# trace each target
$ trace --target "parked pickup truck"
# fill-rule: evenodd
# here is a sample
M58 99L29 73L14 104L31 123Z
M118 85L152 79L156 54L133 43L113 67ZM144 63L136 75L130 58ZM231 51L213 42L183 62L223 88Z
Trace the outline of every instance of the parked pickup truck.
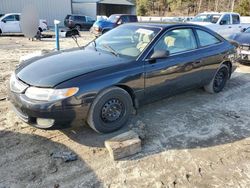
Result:
M20 25L20 18L21 14L19 13L8 13L10 14L6 14L1 17L0 18L0 36L3 33L22 33ZM40 32L47 30L48 28L46 20L39 20L39 24L38 29Z
M194 17L191 22L192 23L205 26L214 31L225 37L227 37L235 33L238 33L243 29L248 27L248 24L242 24L240 19L240 15L238 13L228 12L203 12L205 13L201 13Z

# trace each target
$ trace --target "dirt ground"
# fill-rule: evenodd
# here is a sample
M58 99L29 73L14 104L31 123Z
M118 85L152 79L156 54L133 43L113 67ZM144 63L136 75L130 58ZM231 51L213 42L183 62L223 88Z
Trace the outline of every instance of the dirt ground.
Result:
M31 41L21 36L0 36L0 43L0 168L0 188L19 187L103 187L113 188L128 187L148 187L152 188L169 187L195 187L199 188L208 187L221 187L243 188L250 187L250 66L240 65L222 93L211 95L200 89L187 92L140 108L137 115L132 118L130 123L140 120L146 123L148 133L143 145L142 152L119 161L112 161L104 146L104 140L124 131L126 127L115 133L104 135L99 135L86 126L78 127L61 131L45 131L34 128L20 121L9 107L8 101L4 100L7 94L6 89L10 75L19 62L19 58L29 53L43 49L53 49L55 45L53 38L41 41ZM56 151L72 151L78 155L78 160L66 163L59 159L53 159L50 154ZM77 46L71 38L61 40L61 47L65 49ZM93 37L88 33L84 31L78 41L81 45L86 44Z

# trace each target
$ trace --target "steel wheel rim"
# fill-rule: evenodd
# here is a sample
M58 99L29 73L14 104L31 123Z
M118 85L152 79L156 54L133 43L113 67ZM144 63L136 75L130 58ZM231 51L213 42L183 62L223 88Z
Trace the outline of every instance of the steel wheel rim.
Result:
M111 123L116 121L120 119L123 115L125 110L124 111L124 106L122 102L118 99L110 99L104 104L101 110L101 119L106 123Z
M216 90L220 90L223 86L225 82L226 78L226 74L225 71L221 70L216 74L214 82L214 89Z

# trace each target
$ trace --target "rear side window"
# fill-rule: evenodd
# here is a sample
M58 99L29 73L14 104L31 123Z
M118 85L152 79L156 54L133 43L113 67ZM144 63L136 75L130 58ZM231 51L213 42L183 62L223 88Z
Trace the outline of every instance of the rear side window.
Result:
M212 45L220 42L220 40L216 38L216 37L205 31L197 29L196 31L198 36L198 38L200 42L200 44L202 47Z
M240 19L239 15L233 14L232 16L232 20L233 24L240 24Z
M137 16L131 16L129 17L130 21L131 22L137 22Z
M121 16L120 21L121 19L122 23L126 23L129 22L129 16Z
M92 22L95 21L92 17L86 16L86 18L88 22Z
M86 20L85 16L75 16L74 15L73 20L82 22L86 22ZM72 16L69 18L72 19Z
M16 21L20 21L20 16L19 15L15 15L15 19Z
M84 16L80 16L80 20L84 22L86 22L86 17Z

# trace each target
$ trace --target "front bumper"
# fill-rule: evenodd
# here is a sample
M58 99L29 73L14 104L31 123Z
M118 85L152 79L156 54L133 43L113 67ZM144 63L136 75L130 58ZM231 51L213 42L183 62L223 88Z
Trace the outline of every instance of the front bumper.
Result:
M240 46L239 50L238 48L239 60L241 62L246 62L250 63L250 46Z
M9 90L8 95L9 93L9 98L11 105L16 113L20 118L20 119L29 124L35 127L39 128L43 128L37 122L37 118L49 119L53 119L54 123L49 127L43 129L60 129L67 128L79 124L83 124L86 118L87 118L87 114L89 109L90 104L72 105L67 105L68 102L65 100L49 102L44 102L32 100L28 98L23 94L15 93Z

